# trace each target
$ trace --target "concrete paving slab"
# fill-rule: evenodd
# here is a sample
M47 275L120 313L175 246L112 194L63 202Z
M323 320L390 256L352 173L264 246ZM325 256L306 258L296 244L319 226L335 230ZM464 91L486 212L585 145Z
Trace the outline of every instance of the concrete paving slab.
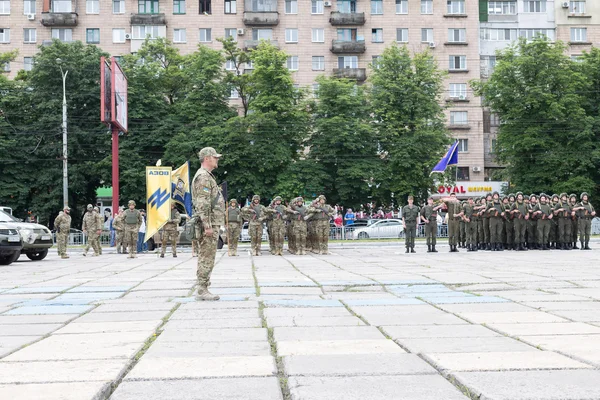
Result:
M405 375L428 374L437 374L436 370L416 355L412 354L340 354L336 355L301 355L287 356L283 358L286 372L289 376L350 376L373 375Z
M468 398L440 375L402 375L400 376L372 376L350 377L290 377L289 382L292 400L396 400L400 399L407 400L464 400Z
M600 322L600 310L558 310L556 311L552 311L552 313L558 316L566 318L574 321L587 322Z
M562 355L548 351L526 351L522 352L506 351L507 352L483 352L461 353L429 353L423 354L427 361L434 365L439 369L457 371L488 371L511 370L554 369L566 369L593 368L592 366L578 362Z
M373 314L366 314L356 313L368 321L368 323L375 326L392 325L402 326L419 325L457 325L468 324L468 322L453 315L440 312L441 313L423 314L416 314L397 316L399 315Z
M343 301L350 306L370 306L393 305L407 305L424 304L423 302L415 298L411 298L403 299L398 298L394 299L348 299Z
M184 320L207 319L235 319L258 318L259 314L258 309L233 309L211 310L204 309L206 310L178 310L174 312L170 319L173 320Z
M111 396L111 400L179 400L183 399L192 400L279 400L283 399L277 377L266 377L264 378L223 378L192 380L185 380L167 381L163 380L123 382Z
M126 360L104 360L101 362L94 360L80 360L76 361L44 361L22 362L0 362L0 383L5 384L39 383L62 382L70 382L93 381L109 382L118 378L125 371L128 361Z
M139 321L153 321L165 317L168 313L168 311L137 311L133 312L116 312L112 313L104 312L101 313L91 312L82 316L75 321L79 323L96 322L116 322Z
M391 340L383 338L376 340L334 340L312 341L278 341L278 356L295 355L320 355L343 354L368 354L391 353L406 353L398 345Z
M257 301L234 302L230 301L207 302L203 301L196 301L186 304L181 304L180 310L208 309L231 309L250 308L254 308L258 309L259 305Z
M67 293L81 293L104 292L125 292L136 286L133 284L130 285L116 286L90 286L84 285L78 286L67 291Z
M37 287L21 287L9 290L4 293L11 294L38 294L55 293L59 293L65 291L71 287L68 286L41 286Z
M573 350L578 350L582 351L586 350L590 351L595 350L600 350L600 335L539 335L537 336L524 336L522 339L537 346L544 348L543 349L567 352Z
M19 324L56 324L54 323L62 324L75 318L79 317L79 314L54 314L52 315L0 315L0 326L6 325Z
M276 372L275 362L272 356L256 356L252 357L214 357L192 358L142 358L140 361L125 378L126 381L139 380L190 379L216 377L274 376Z
M73 322L54 332L55 335L66 334L78 334L101 333L135 332L138 331L146 332L149 334L157 329L163 321L161 320L156 320L152 321L136 321L114 322L93 322L83 323Z
M384 338L382 334L377 328L370 326L347 326L343 327L275 327L273 331L276 342L287 341L310 341L333 340L376 340Z
M568 322L562 323L546 323L540 324L532 323L510 324L490 324L489 327L509 335L518 337L522 336L545 335L562 335L585 334L600 334L600 327L593 326L588 324L576 322Z
M144 355L144 357L155 358L173 358L171 357L184 358L221 357L242 356L270 356L271 352L270 346L267 341L259 342L246 341L210 342L199 341L197 342L166 342L154 343Z
M33 384L0 384L0 399L16 399L55 400L98 400L106 398L110 392L111 384L107 382L75 382L71 383L55 383Z
M324 294L320 287L265 287L261 289L261 295L276 295L280 294L291 295L319 295Z
M41 339L42 336L2 336L0 339L0 357L3 357L12 352L19 349L23 346Z
M259 318L241 318L239 319L207 319L199 320L201 319L187 320L169 320L164 326L164 330L182 330L189 329L212 328L258 328L262 327L262 320Z
M480 325L421 325L419 326L383 326L382 328L388 335L394 339L407 338L457 338L480 337L499 337L499 334Z
M488 324L501 323L543 323L564 322L568 322L566 319L546 313L537 311L530 312L516 312L472 313L470 312L460 313L460 316L474 323L484 323Z
M351 316L352 314L344 307L331 307L327 308L266 308L262 311L267 318L278 317L291 317L289 316L298 317L336 317Z
M594 399L600 398L600 370L592 370L583 369L579 370L512 371L492 372L458 372L451 375L470 390L470 392L482 399L505 400L571 400Z
M267 317L267 324L271 327L313 327L317 326L321 327L336 326L359 326L366 325L363 321L356 317L351 315L338 317L295 317L291 316L287 317Z
M199 324L198 329L186 329L182 330L172 329L167 329L162 332L155 343L162 342L219 342L242 341L267 341L267 328L243 328L221 329L207 329Z
M506 303L466 304L445 304L439 305L440 308L451 313L459 313L469 312L473 313L484 312L528 312L537 311L532 308L521 304L510 302L504 302Z
M8 324L4 325L0 325L0 336L22 336L26 335L37 336L42 336L47 334L60 328L63 324Z
M537 308L544 311L574 310L596 310L600 312L600 301L595 301L590 300L586 301L578 301L556 302L528 302L524 304L534 308Z
M423 297L423 299L429 302L436 304L461 304L484 303L505 303L510 301L508 300L497 297L487 296L475 296L471 297Z
M81 314L93 309L93 306L77 305L49 305L47 306L30 306L18 307L9 311L4 315L24 315L57 314Z
M457 338L402 338L396 339L403 347L414 353L455 353L478 352L522 351L537 351L534 347L525 344L510 338L501 336L497 337L479 337Z
M126 312L149 311L169 311L176 305L171 303L114 303L110 304L102 304L93 310L95 313L116 312Z
M336 300L266 300L264 304L268 307L343 307L343 304Z

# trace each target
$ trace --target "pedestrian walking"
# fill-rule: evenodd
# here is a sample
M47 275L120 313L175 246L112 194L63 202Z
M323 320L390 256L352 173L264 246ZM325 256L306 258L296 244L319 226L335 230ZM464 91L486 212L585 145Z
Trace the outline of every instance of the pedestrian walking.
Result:
M58 255L63 259L68 259L67 249L70 230L71 223L70 208L67 206L65 206L62 213L59 214L54 221L54 225L56 230L56 235L57 247Z

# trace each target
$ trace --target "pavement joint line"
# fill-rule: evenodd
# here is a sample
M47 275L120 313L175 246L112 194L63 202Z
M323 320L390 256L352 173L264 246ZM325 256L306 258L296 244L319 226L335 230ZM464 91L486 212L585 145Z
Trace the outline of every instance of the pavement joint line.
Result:
M289 386L288 378L283 361L283 357L278 356L278 350L277 343L274 337L273 328L268 326L267 318L264 313L265 306L264 301L259 301L259 313L262 323L262 327L267 329L268 337L268 341L270 346L271 354L274 358L276 363L277 375L281 392L282 394L283 400L291 400L291 394Z
M318 286L321 290L324 295L325 293L321 284L317 281L311 277L307 274L303 272L298 268L294 265L294 263L289 260L285 257L283 257L293 268L301 274L309 279Z
M358 314L352 310L350 306L342 300L339 300L348 311L351 314L359 319L367 325L367 326L371 326L371 325L362 315Z
M260 298L261 293L261 289L257 279L256 272L256 267L254 261L254 256L251 255L250 262L251 260L251 266L253 281L254 281L255 295Z

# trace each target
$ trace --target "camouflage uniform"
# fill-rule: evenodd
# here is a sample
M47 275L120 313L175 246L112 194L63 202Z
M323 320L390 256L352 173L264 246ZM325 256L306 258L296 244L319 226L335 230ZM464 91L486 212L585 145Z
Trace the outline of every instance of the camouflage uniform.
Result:
M240 235L241 231L241 226L242 220L241 215L241 211L237 205L237 201L233 198L230 202L230 206L227 211L227 222L228 242L229 256L237 256L237 248Z
M540 203L536 204L534 208L534 213L538 216L537 225L537 237L538 245L541 250L549 250L548 243L548 239L550 224L553 214L552 207L548 204L546 202L548 199L545 194L540 194Z
M59 214L56 218L54 222L54 226L56 230L57 234L57 248L58 254L61 258L66 259L70 257L66 254L67 248L70 230L71 222L71 216L69 215L70 209L69 207L65 207L63 212Z
M402 208L402 216L403 222L405 229L405 241L406 253L415 253L414 247L415 243L414 243L416 235L417 222L419 218L420 212L419 207L413 204L413 206L407 205ZM409 200L413 200L413 197L409 195Z
M572 224L571 228L573 249L580 249L577 247L578 227L579 213L575 212L572 215L571 220L571 224ZM577 197L574 193L569 196L569 202L572 210L577 207Z
M553 218L550 223L550 229L549 236L550 248L553 249L558 247L557 243L559 238L558 231L558 222L559 218ZM553 209L559 202L559 196L555 194L555 195L551 196L551 200L550 204Z
M502 233L503 225L504 209L499 197L499 193L494 191L493 196L493 201L487 205L486 212L490 220L490 238L492 245L492 251L503 251L502 240Z
M162 238L161 253L160 257L163 258L167 247L168 243L171 243L173 257L177 257L177 241L179 236L178 227L181 221L181 216L176 207L172 202L171 207L170 219L163 227Z
M100 252L97 239L98 235L97 231L103 229L98 226L98 220L91 204L87 206L87 210L88 210L84 216L82 226L82 230L87 236L87 244L84 249L83 256L86 256L91 245L94 251L94 256L98 256Z
M514 231L514 216L511 212L514 201L515 194L510 194L503 203L505 215L505 221L504 225L505 229L505 236L506 238L505 243L508 250L515 250Z
M538 231L537 227L538 223L538 218L539 214L534 214L535 209L538 203L536 195L533 194L529 196L529 202L528 206L530 217L527 224L527 242L530 249L538 249L538 242L537 235Z
M484 250L492 250L491 244L490 223L490 218L488 212L487 214L487 209L488 205L492 202L492 193L487 193L485 199L485 200L481 206L485 206L482 213L483 227L484 240L483 241L485 246Z
M123 212L121 209L118 214L114 218L113 223L113 227L116 232L116 243L117 253L121 254L125 252L124 237L124 217Z
M461 218L459 221L459 231L458 244L460 248L466 248L467 234L467 225L464 219ZM462 201L460 205L462 211L464 208L467 203L468 202Z
M123 219L124 221L124 231L125 243L129 250L129 254L128 258L136 258L137 244L139 229L143 221L141 211L129 208L124 211ZM132 200L128 201L128 206L131 206L135 207L136 203Z
M267 232L267 236L269 243L269 252L274 255L276 254L275 246L274 241L274 236L272 230L272 214L270 213L265 212L265 214L263 220L265 227L266 225ZM271 202L268 207L265 208L265 211L269 210L273 207L273 202Z
M220 227L225 223L225 202L220 187L217 183L212 173L208 170L202 167L195 174L192 185L192 196L194 204L195 216L200 218L200 225L196 227L196 234L199 244L199 252L197 274L198 282L199 286L197 299L202 300L218 300L220 297L212 294L207 290L210 283L210 277L214 268L216 255L217 245ZM221 156L212 148L208 147L203 149L198 153L201 163L208 157L220 158ZM206 235L207 229L212 229L212 235Z
M455 216L462 213L461 204L454 196L450 200L446 199L444 202L447 208L448 216L448 237L450 249L450 252L458 252L457 245L458 245L459 227L459 221L461 218L461 216Z
M314 252L318 252L319 250L316 239L316 221L314 213L309 213L307 209L307 214L305 218L307 222L307 242L306 246L308 251ZM317 200L313 200L308 208L309 209L317 205Z
M589 197L588 193L584 192L580 196L580 203L578 203L576 207L578 216L578 222L579 236L581 243L581 250L591 250L589 243L591 231L591 221L596 215L595 209L589 202Z
M253 256L261 256L261 246L263 230L263 223L266 212L265 213L266 208L259 203L261 197L255 194L252 199L252 203L242 209L242 216L244 219L249 221L248 232L251 239L251 250Z
M304 205L304 200L300 197L293 200L292 203L288 209L288 217L290 221L291 230L294 243L294 253L300 255L306 255L307 227L307 222L304 220L307 215L307 209Z
M527 220L524 218L528 217L528 209L527 204L524 203L523 199L523 195L520 191L517 194L517 201L512 205L511 209L511 213L513 217L514 225L514 240L518 250L522 251L526 250L525 247L525 240L526 224ZM521 196L521 200L519 202L519 196Z
M286 207L281 204L282 200L280 196L277 196L270 207L265 210L265 214L269 215L271 229L270 230L270 242L272 242L273 250L273 254L283 256L283 249L285 234Z
M438 211L441 207L440 205L436 206L432 204L433 205L426 205L422 207L420 212L421 218L425 225L425 234L428 248L428 252L438 252L435 248L436 244L437 232L437 219Z
M102 231L104 227L104 217L100 214L100 210L99 207L94 207L94 210L96 218L96 223L99 231L102 232ZM102 248L100 240L101 234L101 233L95 237L99 255L102 255Z
M324 195L320 195L317 200L320 202L312 206L307 211L312 214L315 221L315 233L316 249L319 254L328 254L328 243L330 228L329 222L330 218L334 213L334 209L325 203L326 199Z

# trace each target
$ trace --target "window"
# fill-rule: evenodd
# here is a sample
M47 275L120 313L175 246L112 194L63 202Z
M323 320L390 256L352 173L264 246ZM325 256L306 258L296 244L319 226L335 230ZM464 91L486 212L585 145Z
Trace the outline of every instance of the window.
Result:
M371 14L377 15L382 14L383 14L383 0L371 0Z
M525 0L524 3L524 12L533 13L545 13L546 11L546 0Z
M570 57L571 61L580 63L581 62L584 60L582 55L571 55Z
M6 28L0 28L0 43L10 43L10 29Z
M449 57L449 69L452 70L466 70L466 56L458 56L452 55L450 56Z
M237 29L235 28L225 28L225 38L233 38L233 40L237 42Z
M89 43L96 43L94 44L100 43L100 30L97 28L89 28L87 29L86 30L86 42Z
M72 29L68 28L55 28L51 30L52 35L52 39L59 39L60 41L67 42L71 42L72 40Z
M343 68L358 68L358 57L356 56L339 56L338 59L338 68L342 69Z
M312 31L312 42L319 43L325 42L324 41L324 29L322 28L313 28Z
M112 30L113 36L113 43L125 43L125 29L119 28L115 28Z
M373 28L372 31L372 42L377 43L382 43L383 41L383 29L381 28Z
M34 0L24 0L24 15L31 14L35 14L36 12L36 1ZM1 15L1 11L0 13Z
M337 29L337 40L344 41L356 41L357 39L357 31L356 29L344 28L339 28L341 29Z
M493 72L495 68L496 62L496 56L482 56L481 59L481 71L482 77L489 77Z
M496 150L497 146L497 139L492 139L491 141L490 150L490 154L494 154Z
M178 29L174 29L173 34L173 42L176 43L186 43L186 30L185 28L182 28Z
M423 42L430 43L434 41L433 36L433 29L431 28L422 28L421 31L421 42Z
M323 14L324 12L324 1L322 0L312 0L311 13L314 14Z
M125 0L113 0L113 14L121 14L125 13Z
M230 92L230 94L229 98L232 99L237 99L239 98L239 94L237 89L236 88L232 88Z
M227 60L225 64L225 69L228 71L235 71L236 69L236 65L234 61L235 60Z
M468 152L468 139L458 139L458 151L461 152ZM465 112L464 112L465 114L467 113Z
M52 0L51 9L52 12L57 13L68 13L72 12L72 5L71 0Z
M408 0L396 0L396 14L408 14Z
M469 177L470 171L469 167L457 167L457 180L460 181L469 181L470 179L470 175Z
M212 12L211 4L211 0L200 0L199 3L199 13L202 14L211 14Z
M381 56L377 55L373 55L375 56L372 56L372 65L375 69L379 69L380 67Z
M27 71L31 71L33 67L33 58L31 57L24 57L24 70Z
M433 1L431 0L421 0L421 14L433 14Z
M571 42L587 42L587 28L570 28L570 33L571 31L570 38Z
M462 43L466 42L466 29L449 29L448 32L448 41L454 43Z
M99 14L99 0L87 0L86 3L86 13L89 14Z
M585 5L586 7L586 2L584 1L570 1L569 8L569 12L573 14L585 14L586 10Z
M343 13L356 13L356 1L354 0L338 0L337 3L337 11Z
M467 118L467 111L454 111L450 112L450 124L453 125L465 125L468 123ZM461 151L467 151L466 149L466 145L464 146L465 150L458 150ZM459 142L459 149L461 148L461 144Z
M488 14L493 15L516 15L517 6L516 5L516 1L490 1L488 4Z
M272 29L253 29L252 34L252 40L272 40Z
M35 28L24 28L23 33L24 43L36 43L37 37L37 33Z
M173 0L173 14L185 14L186 12L186 4L185 0Z
M491 113L490 116L490 126L495 127L501 126L500 125L500 119L498 114L496 113Z
M313 83L312 88L312 93L315 98L318 98L318 94L320 86L318 83Z
M159 13L159 1L157 0L138 0L138 13L145 14L155 14Z
M225 0L225 14L236 14L237 10L237 5L236 0Z
M211 32L211 28L200 28L199 31L199 41L202 42L210 42L212 41Z
M312 59L312 70L315 71L321 71L325 69L325 57L323 56L313 56Z
M517 29L496 29L484 28L480 30L480 37L482 40L495 41L512 41L517 39Z
M254 62L250 60L246 62L246 66L245 69L253 70L254 68L253 63Z
M298 56L289 56L287 59L287 66L288 70L295 71L297 71L299 62L298 61Z
M294 28L289 28L285 29L285 42L288 43L297 43L298 41L298 29Z
M465 14L465 1L463 0L447 0L447 14Z
M297 0L285 0L285 13L288 14L297 14L298 12L298 4Z
M408 41L408 29L406 28L397 28L397 36L396 41L399 43L407 43Z
M10 0L0 0L0 15L9 15L10 13Z
M532 39L536 37L540 37L545 36L551 41L554 41L555 36L554 33L555 33L554 29L520 29L519 32L519 37L523 37L527 39Z
M451 98L462 99L466 99L467 91L467 87L466 83L450 83L450 96Z
M148 25L136 25L132 27L132 39L145 39L148 37L151 39L155 39L159 37L158 26Z
M5 62L2 66L0 63L0 67L1 66L3 71L6 72L10 72L10 62Z

